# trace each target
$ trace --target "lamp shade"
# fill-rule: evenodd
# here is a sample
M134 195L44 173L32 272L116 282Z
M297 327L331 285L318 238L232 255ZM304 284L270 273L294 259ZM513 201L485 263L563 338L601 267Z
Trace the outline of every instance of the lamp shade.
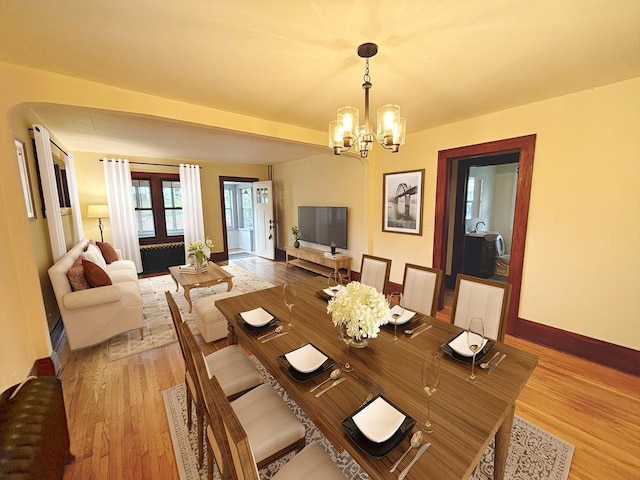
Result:
M94 204L88 206L87 214L87 218L109 218L109 210L108 205L100 204Z

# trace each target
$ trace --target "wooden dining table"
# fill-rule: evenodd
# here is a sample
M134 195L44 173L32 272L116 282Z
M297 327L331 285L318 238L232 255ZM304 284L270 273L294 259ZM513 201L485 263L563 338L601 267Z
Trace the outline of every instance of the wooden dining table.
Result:
M427 399L421 385L421 365L425 350L437 350L462 330L455 326L425 315L420 321L433 327L413 339L399 328L398 342L393 342L393 330L383 329L377 337L369 339L366 349L349 349L349 359L354 372L342 374L347 380L318 398L308 390L329 377L329 371L311 380L300 382L293 379L278 360L279 356L310 343L335 360L338 367L346 358L347 350L326 310L327 302L316 293L327 287L327 278L317 277L295 282L297 293L292 315L293 328L287 326L289 310L284 305L281 286L216 301L216 305L229 322L229 343L241 342L257 358L308 416L339 452L346 450L373 479L394 479L409 462L417 450L413 450L394 473L388 472L391 466L409 446L411 433L382 459L377 459L364 452L347 434L340 423L359 408L371 394L379 394L417 421L413 431L421 428L426 419ZM428 480L469 479L491 441L495 438L494 479L504 479L506 462L516 399L537 364L537 356L497 341L492 350L507 354L506 358L490 376L486 370L476 369L477 380L475 384L468 382L471 367L443 354L440 363L440 386L431 398L430 416L434 433L424 434L431 446L414 465L407 478ZM248 332L236 319L236 314L261 307L280 319L287 334L264 343L256 339L263 333Z

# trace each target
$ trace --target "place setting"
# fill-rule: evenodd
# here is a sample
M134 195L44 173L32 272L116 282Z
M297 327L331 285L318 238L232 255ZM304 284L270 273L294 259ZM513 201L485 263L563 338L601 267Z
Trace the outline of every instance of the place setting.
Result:
M264 332L265 331L278 326L281 322L278 318L263 307L256 307L258 308L236 314L235 318L239 325L246 331L252 333Z
M317 290L316 294L325 301L329 301L342 291L346 289L345 288L341 274L336 272L333 272L329 274L327 282L328 287L318 291Z
M306 382L316 377L333 368L336 364L335 360L327 355L310 342L300 347L276 358L281 366L291 378L299 382ZM338 380L340 376L340 370L333 370L339 374L330 374L329 380L333 379Z

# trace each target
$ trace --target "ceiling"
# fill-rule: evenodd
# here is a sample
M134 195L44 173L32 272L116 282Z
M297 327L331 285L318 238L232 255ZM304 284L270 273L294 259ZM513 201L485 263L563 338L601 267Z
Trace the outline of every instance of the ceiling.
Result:
M640 1L616 0L615 5L599 0L410 0L234 0L113 0L100 2L81 0L25 0L0 2L0 60L177 100L325 132L339 106L350 105L363 109L362 80L365 62L355 53L361 42L377 42L380 52L370 60L372 118L378 105L399 103L410 133L533 102L640 76ZM33 104L32 109L69 150L109 152L113 154L255 163L274 163L329 152L328 148L284 142L148 117L63 106Z

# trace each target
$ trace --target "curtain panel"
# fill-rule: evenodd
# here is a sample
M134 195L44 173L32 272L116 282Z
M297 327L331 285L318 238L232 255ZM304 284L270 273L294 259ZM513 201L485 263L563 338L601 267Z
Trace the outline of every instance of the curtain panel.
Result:
M200 178L200 168L198 165L180 164L179 168L182 199L182 204L184 233L185 261L188 257L188 246L191 242L203 239L205 235L203 218L201 189Z

